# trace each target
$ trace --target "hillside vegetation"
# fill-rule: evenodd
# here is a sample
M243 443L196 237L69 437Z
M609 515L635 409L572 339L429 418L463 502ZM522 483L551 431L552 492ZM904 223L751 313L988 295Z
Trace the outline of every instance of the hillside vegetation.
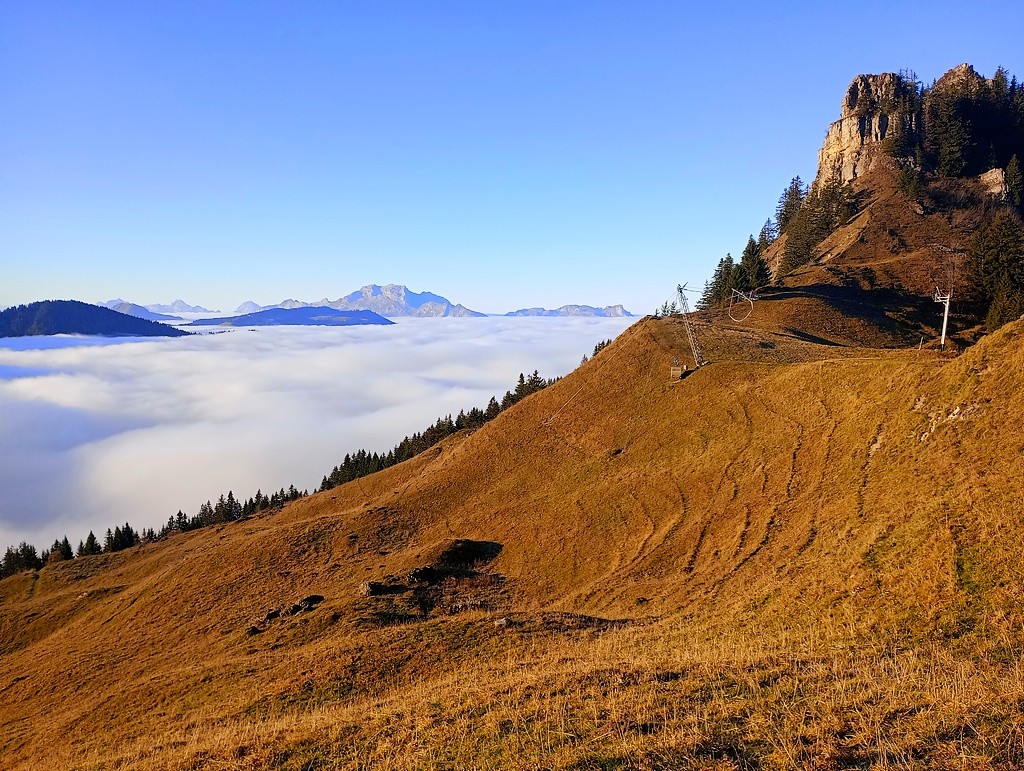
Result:
M524 400L494 420L392 469L295 502L277 514L185 534L132 550L64 562L0 581L0 716L5 767L146 768L505 768L860 767L867 765L1015 767L1021 756L1021 515L1017 482L1024 470L1024 439L1019 432L1024 324L1013 323L954 360L926 351L885 351L818 345L788 334L703 326L700 332L714 363L675 383L666 377L671 358L684 352L681 321L670 318L640 322L570 376ZM268 619L312 594L323 600Z
M65 334L120 336L182 336L189 333L167 325L118 312L110 309L77 301L63 300L51 300L10 307L0 312L0 337L10 337Z

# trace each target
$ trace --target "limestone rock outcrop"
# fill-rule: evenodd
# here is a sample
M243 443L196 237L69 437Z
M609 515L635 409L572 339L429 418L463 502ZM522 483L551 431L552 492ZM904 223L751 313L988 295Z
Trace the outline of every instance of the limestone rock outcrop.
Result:
M1008 197L1009 192L1004 169L1000 168L994 168L982 174L977 178L984 192L999 199L1004 200Z
M886 155L882 144L896 124L898 106L909 87L895 72L874 75L859 75L851 82L843 99L840 118L830 125L823 146L819 152L817 181L823 181L837 175L842 182L850 182L880 163Z

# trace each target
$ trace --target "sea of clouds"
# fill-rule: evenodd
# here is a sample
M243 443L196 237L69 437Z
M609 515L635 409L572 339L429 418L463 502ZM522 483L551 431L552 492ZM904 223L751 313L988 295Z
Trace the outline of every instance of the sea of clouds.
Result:
M325 327L268 327L169 339L107 339L64 337L0 339L0 549L25 540L42 549L66 534L75 546L92 529L100 539L107 528L129 521L134 528L159 527L180 509L192 516L203 502L231 490L240 498L290 485L312 491L348 451L387 451L405 436L426 427L443 415L478 406L514 387L519 373L537 370L545 377L567 374L603 339L616 337L634 318L488 318L484 319L408 319L391 326Z

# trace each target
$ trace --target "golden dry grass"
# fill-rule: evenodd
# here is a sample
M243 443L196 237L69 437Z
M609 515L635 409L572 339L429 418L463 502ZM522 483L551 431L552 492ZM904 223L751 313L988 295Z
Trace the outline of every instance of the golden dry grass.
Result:
M701 330L712 364L673 384L667 377L671 359L685 352L679 319L639 322L578 371L487 424L386 472L298 502L271 516L183 535L127 552L63 563L0 582L0 762L2 768L1013 768L1024 764L1020 654L1023 644L1022 532L1024 323L1013 324L956 359L915 351L885 351L816 345L786 332L710 326ZM498 543L502 550L482 571L504 582L452 580L437 590L434 609L420 615L404 596L360 597L360 583L403 575L456 537ZM245 634L254 620L311 592L327 598L314 611L272 621L260 635ZM486 604L455 614L454 605L475 598Z

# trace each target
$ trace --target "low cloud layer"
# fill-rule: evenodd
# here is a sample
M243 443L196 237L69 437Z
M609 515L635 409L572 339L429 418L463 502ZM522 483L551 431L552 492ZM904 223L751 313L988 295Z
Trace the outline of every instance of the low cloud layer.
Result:
M424 428L439 416L486 403L512 387L520 372L538 371L549 377L570 372L598 341L618 335L632 320L619 318L489 319L416 319L385 327L311 328L265 328L177 339L99 344L64 338L0 340L0 549L25 539L42 549L66 533L74 545L92 529L101 538L106 528L129 521L133 527L158 527L179 509L193 515L201 503L231 489L240 497L293 484L312 490L345 454L360 448L385 452L406 435Z

